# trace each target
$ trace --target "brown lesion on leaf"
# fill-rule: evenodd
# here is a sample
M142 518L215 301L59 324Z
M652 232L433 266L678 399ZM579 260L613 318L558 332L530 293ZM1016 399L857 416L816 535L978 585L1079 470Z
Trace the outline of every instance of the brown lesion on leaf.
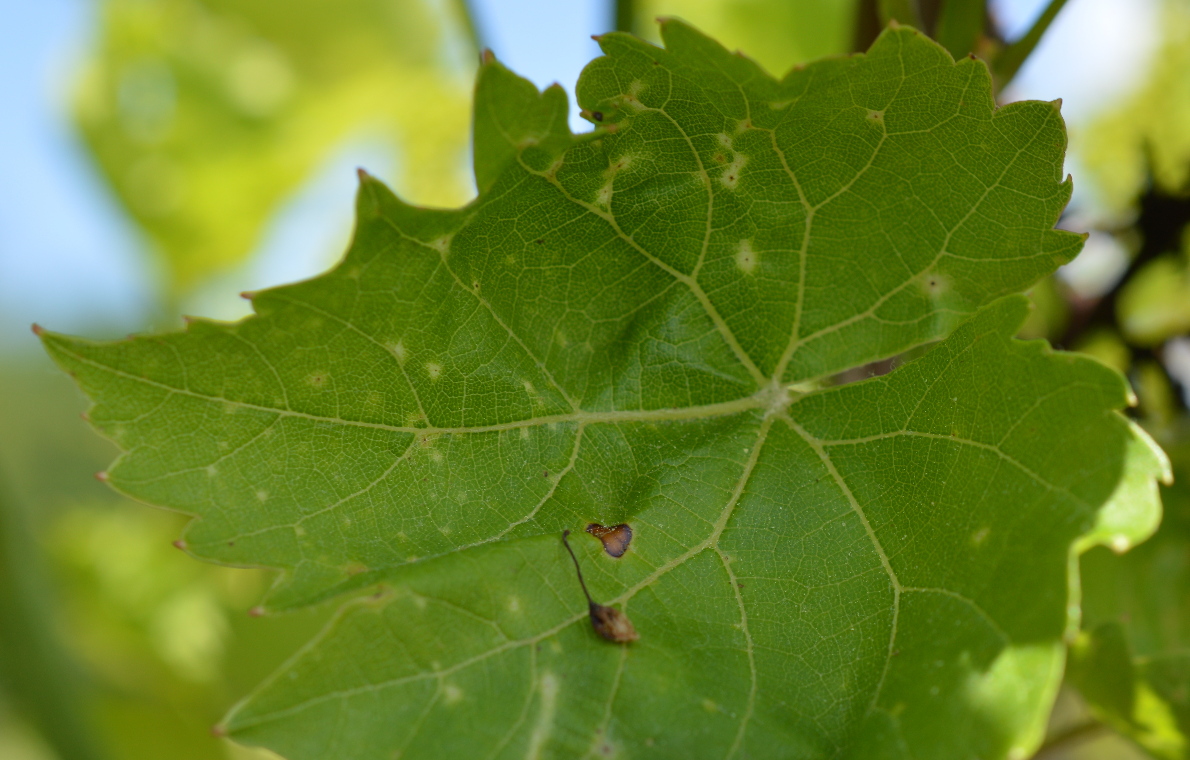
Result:
M615 608L599 604L594 602L585 584L577 558L567 540L570 530L564 530L562 534L563 543L573 561L580 584L589 604L589 614L593 630L600 636L606 640L617 643L625 643L638 640L639 636L626 614Z
M607 554L612 557L619 558L628 550L633 534L631 527L626 524L620 524L608 527L597 523L591 523L586 527L586 531L600 540Z
M638 640L639 636L628 617L618 609L590 602L590 616L593 628L603 639L618 643L624 643Z

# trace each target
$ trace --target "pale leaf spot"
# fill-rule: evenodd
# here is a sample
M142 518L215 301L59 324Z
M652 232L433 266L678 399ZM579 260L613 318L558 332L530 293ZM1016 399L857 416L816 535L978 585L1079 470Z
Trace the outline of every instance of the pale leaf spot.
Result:
M738 185L739 180L744 166L747 162L747 156L739 153L735 153L733 160L725 166L720 178L721 183L726 187L730 189L735 189Z
M948 278L936 272L927 272L922 275L920 283L922 288L929 297L937 299L947 293L950 289L951 284Z
M539 701L539 711L529 742L529 746L526 756L526 760L538 760L541 756L542 749L553 732L557 704L558 686L558 679L552 672L544 672L538 683Z
M746 239L740 241L735 258L736 266L745 274L752 274L756 267L758 258L757 254L752 247L751 240Z
M608 180L598 191L596 195L596 204L606 208L610 206L613 191L612 186L612 181Z

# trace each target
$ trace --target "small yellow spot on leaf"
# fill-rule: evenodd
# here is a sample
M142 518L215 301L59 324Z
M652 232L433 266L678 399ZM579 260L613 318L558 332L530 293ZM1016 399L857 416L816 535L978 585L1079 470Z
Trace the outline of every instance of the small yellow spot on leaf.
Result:
M752 274L756 267L758 258L752 247L751 240L746 239L740 241L735 258L736 266L745 274Z

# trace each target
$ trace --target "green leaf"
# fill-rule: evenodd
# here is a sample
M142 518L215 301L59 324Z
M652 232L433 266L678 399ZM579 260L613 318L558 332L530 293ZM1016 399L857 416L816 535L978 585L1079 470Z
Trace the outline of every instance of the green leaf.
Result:
M523 149L539 146L548 152L559 152L566 148L572 137L566 122L567 97L560 85L551 85L542 94L529 82L517 76L495 61L489 52L484 54L487 58L478 75L474 120L474 171L479 191L487 191L506 167L514 161Z
M1123 333L1135 344L1146 346L1158 345L1171 338L1190 332L1190 245L1184 244L1182 252L1164 254L1145 264L1131 277L1121 290L1117 304L1117 318Z
M255 316L233 325L194 321L185 332L101 344L45 333L46 348L97 402L90 419L125 451L106 476L118 491L197 516L185 538L190 551L209 560L282 569L267 606L279 610L367 587L374 595L346 604L335 622L226 720L232 736L298 757L576 757L588 752L632 756L1019 757L1037 743L1062 669L1074 546L1152 528L1159 457L1116 410L1128 399L1123 378L1094 361L1011 339L1026 315L1021 291L1075 255L1081 237L1051 229L1071 191L1060 175L1065 136L1056 107L1040 102L994 108L987 70L904 28L886 31L866 55L811 64L779 82L683 24L666 23L664 51L622 34L606 35L577 92L595 132L568 138L562 97L534 94L491 61L479 80L475 166L484 193L464 210L434 211L410 207L364 176L355 241L338 268L318 279L255 294ZM625 647L598 639L559 534L568 528L595 599L626 611L641 637ZM826 388L830 375L939 339L934 349L886 377ZM617 560L580 532L590 523L631 525L631 547Z
M1085 553L1081 562L1084 581L1084 613L1086 629L1071 651L1070 679L1099 718L1136 742L1154 757L1175 760L1190 754L1190 658L1186 654L1190 639L1190 431L1184 420L1162 431L1173 465L1174 482L1161 490L1168 518L1152 539L1122 554L1101 547Z

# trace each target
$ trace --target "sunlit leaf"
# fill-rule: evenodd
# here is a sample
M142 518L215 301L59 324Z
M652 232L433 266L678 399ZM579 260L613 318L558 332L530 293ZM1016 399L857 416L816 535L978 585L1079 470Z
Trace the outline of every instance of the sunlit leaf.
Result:
M1167 517L1154 538L1120 555L1102 547L1089 552L1082 558L1085 633L1072 650L1070 678L1101 719L1145 748L1155 757L1176 760L1190 756L1190 658L1186 654L1190 641L1190 433L1184 421L1167 429L1163 437L1173 462L1175 481L1161 491ZM1114 547L1122 551L1127 545Z
M717 40L729 49L744 51L774 75L781 76L792 67L818 58L850 52L855 31L854 24L860 3L855 0L642 0L636 3L637 28L646 35L653 36L657 28L654 19L661 17L676 17L703 29L715 30Z
M1190 6L1179 0L1162 2L1160 30L1164 37L1163 44L1154 53L1147 83L1133 96L1124 102L1117 104L1085 129L1078 139L1079 157L1094 182L1096 198L1106 211L1119 213L1131 206L1150 181L1170 193L1183 192L1190 181L1190 77L1185 76L1190 67Z
M1060 175L1065 137L1055 105L1026 102L995 110L984 64L960 61L907 27L886 32L867 55L812 64L779 82L681 23L664 24L665 50L613 33L578 84L579 101L596 132L568 137L562 97L535 94L492 61L479 78L475 166L482 196L457 212L410 207L364 176L355 240L343 263L321 278L256 294L256 316L232 325L195 321L185 332L100 344L45 332L46 347L97 402L90 418L125 451L106 478L125 494L196 515L185 541L198 557L283 570L266 606L281 610L365 587L374 593L345 605L334 623L226 719L232 736L300 758L645 756L1020 757L1036 744L1061 673L1069 617L1071 551L1099 540L1139 540L1155 523L1160 455L1117 411L1128 398L1123 378L1097 362L1011 339L1026 316L1022 291L1076 254L1081 237L1051 229L1071 191ZM600 640L559 535L568 528L595 601L627 613L641 638L624 646ZM829 388L830 375L937 340L937 347L885 377ZM630 548L616 559L583 530L591 523L632 528Z

